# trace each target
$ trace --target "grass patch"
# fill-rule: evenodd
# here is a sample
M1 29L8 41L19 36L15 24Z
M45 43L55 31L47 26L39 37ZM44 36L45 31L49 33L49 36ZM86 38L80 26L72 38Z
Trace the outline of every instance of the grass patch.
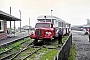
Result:
M40 60L44 60L48 59L49 60L53 60L55 58L53 57L57 55L55 54L59 51L56 49L49 51L45 54L44 54Z
M43 48L36 53L27 58L29 60L37 60L35 59L39 57L36 57L40 55L39 59L41 57L43 57L39 54L49 51L47 48Z
M62 39L62 43L64 43L66 41L69 36L64 36Z
M11 45L9 45L1 49L0 48L0 53L9 49L12 47L14 47L18 45L22 42L23 42L23 40L19 40L21 41L15 43Z
M68 60L75 60L76 54L77 54L76 51L75 47L75 43L72 43L72 47L71 47L69 56Z
M13 47L18 46L23 42L25 41L29 41L31 39L29 38L25 39L27 40L21 40L17 42L16 42L13 44L7 46L0 49L0 53L9 49ZM17 49L18 49L18 48L17 47Z

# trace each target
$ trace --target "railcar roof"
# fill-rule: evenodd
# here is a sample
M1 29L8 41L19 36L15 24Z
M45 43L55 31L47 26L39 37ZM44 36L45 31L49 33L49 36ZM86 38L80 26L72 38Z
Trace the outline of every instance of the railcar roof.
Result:
M55 16L47 15L46 15L41 15L37 17L37 20L41 20L45 19L45 16L46 16L46 19L50 19L59 21L60 22L65 22L67 24L71 24L67 22L62 19Z
M47 23L51 24L51 22L36 22L39 23Z
M50 18L54 19L58 19L60 18L53 16L49 15L41 15L37 17L37 21L39 19L45 19L45 17L43 16L46 16L46 19L52 19Z

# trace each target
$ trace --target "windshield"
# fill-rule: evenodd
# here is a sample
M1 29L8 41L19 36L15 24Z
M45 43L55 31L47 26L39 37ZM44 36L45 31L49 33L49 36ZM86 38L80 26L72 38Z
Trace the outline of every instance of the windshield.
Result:
M50 27L50 24L46 23L37 23L35 27L37 28L40 27Z

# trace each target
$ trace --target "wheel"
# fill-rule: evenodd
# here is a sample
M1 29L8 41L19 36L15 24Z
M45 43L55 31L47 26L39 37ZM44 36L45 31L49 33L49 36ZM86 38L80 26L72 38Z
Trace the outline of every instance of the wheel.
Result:
M38 41L38 39L35 39L34 42L35 45Z

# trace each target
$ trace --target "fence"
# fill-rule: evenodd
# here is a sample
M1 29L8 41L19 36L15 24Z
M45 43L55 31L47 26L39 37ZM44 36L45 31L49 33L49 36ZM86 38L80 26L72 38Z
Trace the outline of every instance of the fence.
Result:
M70 34L68 38L60 49L60 50L54 60L68 60L68 58L70 50L72 43L72 34Z

